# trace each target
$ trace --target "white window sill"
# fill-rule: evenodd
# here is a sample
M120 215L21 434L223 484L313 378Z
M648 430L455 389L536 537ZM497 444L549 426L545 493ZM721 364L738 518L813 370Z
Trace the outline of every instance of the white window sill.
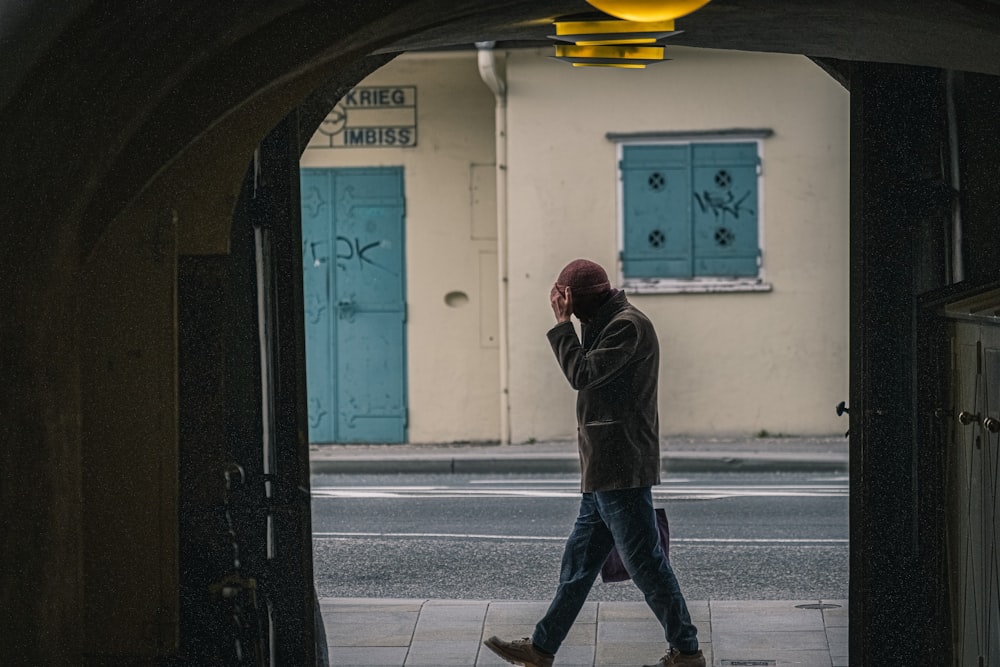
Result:
M666 279L642 279L632 278L624 280L621 284L622 289L628 294L730 293L741 292L769 292L773 289L771 284L756 278L734 279L696 279L688 280Z

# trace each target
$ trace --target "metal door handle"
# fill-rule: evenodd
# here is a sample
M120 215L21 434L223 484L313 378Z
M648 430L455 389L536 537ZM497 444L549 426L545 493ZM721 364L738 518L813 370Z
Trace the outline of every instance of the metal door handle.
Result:
M961 411L958 416L958 419L961 424L966 426L974 424L978 424L980 421L980 415L978 414L971 413L967 411Z
M991 433L996 433L1000 432L1000 420L996 419L992 417L986 417L982 422L983 427Z

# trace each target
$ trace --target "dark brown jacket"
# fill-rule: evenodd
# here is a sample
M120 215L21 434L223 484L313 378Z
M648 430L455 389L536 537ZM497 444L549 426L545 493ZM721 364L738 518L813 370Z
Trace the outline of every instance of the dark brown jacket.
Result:
M652 324L644 314L629 303L623 292L617 292L583 328L583 345L570 322L556 324L547 335L557 359L572 387L577 390L578 444L582 470L581 491L588 492L632 488L658 484L660 480L657 395L659 356L658 341Z

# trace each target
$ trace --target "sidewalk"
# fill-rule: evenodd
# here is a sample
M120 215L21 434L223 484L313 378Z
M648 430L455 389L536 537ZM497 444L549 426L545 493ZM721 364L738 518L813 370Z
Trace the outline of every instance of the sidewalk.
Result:
M562 440L508 445L470 443L450 444L360 445L310 445L311 470L314 474L363 473L578 473L579 465L575 441ZM838 436L808 438L795 437L730 439L688 438L666 438L661 441L662 470L669 473L759 471L848 472L848 440Z
M509 640L529 635L548 603L539 601L407 600L326 598L320 600L330 654L330 667L361 666L397 667L423 665L498 666L507 664L481 645L483 640L495 634ZM710 667L844 667L848 665L848 612L845 600L767 601L689 601L689 607ZM661 631L648 608L642 602L587 602L555 660L555 666L574 667L634 666L654 664L667 648Z

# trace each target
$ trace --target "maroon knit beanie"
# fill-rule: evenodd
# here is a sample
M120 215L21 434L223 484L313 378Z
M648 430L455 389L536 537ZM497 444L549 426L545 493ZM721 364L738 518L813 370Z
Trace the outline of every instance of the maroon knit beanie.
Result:
M557 285L564 287L570 287L574 296L593 295L601 294L610 291L611 287L608 277L604 269L597 263L584 259L576 259L563 268L556 281Z

